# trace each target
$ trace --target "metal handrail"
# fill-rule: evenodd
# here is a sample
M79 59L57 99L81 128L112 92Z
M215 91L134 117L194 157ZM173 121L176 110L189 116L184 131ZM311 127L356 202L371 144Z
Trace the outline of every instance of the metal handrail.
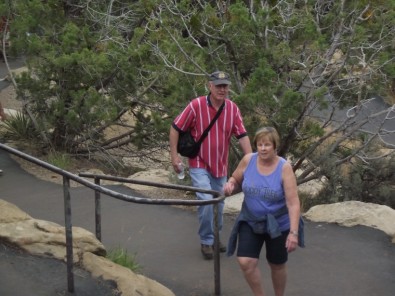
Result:
M73 253L72 240L72 221L70 187L70 179L95 191L96 237L101 241L100 202L100 193L104 194L123 201L144 204L167 205L177 205L196 206L213 204L214 210L214 269L215 295L221 295L220 278L219 234L218 219L218 203L224 200L226 197L221 195L220 191L208 190L195 187L173 184L160 183L113 176L87 173L80 173L79 176L57 167L4 144L0 143L0 148L23 159L63 176L64 206L65 224L66 246L67 272L68 292L74 293ZM215 197L211 200L191 200L167 199L143 198L120 193L116 191L100 186L100 180L107 180L164 188L212 194ZM82 178L83 177L95 179L95 184Z

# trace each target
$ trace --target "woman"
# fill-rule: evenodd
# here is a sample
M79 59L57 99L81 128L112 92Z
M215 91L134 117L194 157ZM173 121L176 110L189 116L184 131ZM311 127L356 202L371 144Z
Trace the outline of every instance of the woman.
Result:
M244 198L241 211L234 226L228 245L228 255L231 256L234 252L238 238L237 254L238 262L246 280L255 296L264 296L264 291L258 262L263 243L266 247L266 258L271 269L272 284L276 296L284 296L287 276L286 264L288 253L294 251L298 245L303 246L302 225L300 217L300 203L297 191L296 178L291 166L285 159L277 155L277 150L279 146L279 136L276 130L270 127L263 127L256 132L253 143L258 152L245 155L232 175L224 186L224 195L231 195L243 190Z

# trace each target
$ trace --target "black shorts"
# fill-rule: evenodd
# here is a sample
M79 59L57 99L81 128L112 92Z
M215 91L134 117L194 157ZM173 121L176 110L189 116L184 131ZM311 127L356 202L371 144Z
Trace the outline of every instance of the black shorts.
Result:
M266 258L269 263L276 264L283 264L287 262L288 258L288 253L286 247L286 241L289 231L282 232L282 235L274 239L270 238L269 234L255 234L250 227L247 222L241 222L239 229L238 241L237 256L240 257L259 258L262 247L265 242L266 250Z

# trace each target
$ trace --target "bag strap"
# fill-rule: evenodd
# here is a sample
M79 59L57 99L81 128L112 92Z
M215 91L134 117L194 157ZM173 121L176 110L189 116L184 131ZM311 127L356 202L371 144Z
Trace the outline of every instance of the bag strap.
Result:
M224 101L223 103L220 107L215 116L212 120L209 125L204 131L200 138L197 142L199 144L201 144L205 138L208 134L209 130L211 129L215 122L217 120L221 113L224 107L225 103Z

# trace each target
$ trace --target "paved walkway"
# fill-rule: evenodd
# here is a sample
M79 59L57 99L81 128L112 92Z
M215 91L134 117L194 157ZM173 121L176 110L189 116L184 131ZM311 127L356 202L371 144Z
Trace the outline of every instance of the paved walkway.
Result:
M102 236L104 245L109 249L119 246L126 248L130 254L135 254L138 262L143 268L142 273L168 287L178 296L200 296L213 295L214 287L214 272L213 261L206 261L202 259L199 248L196 213L171 206L132 204L103 196L102 205ZM395 294L395 245L391 244L389 238L381 231L365 227L346 228L331 224L306 222L306 248L298 250L290 255L287 296L391 296ZM0 198L13 203L35 218L56 222L63 225L63 195L62 186L41 180L27 173L5 152L0 149L0 166L5 172L0 178ZM36 265L25 265L22 274L21 269L5 270L0 268L0 296L16 295L21 296L33 294L23 293L33 281L37 285L42 284L40 295L58 295L44 290L53 291L55 285L59 290L59 285L67 289L66 267L61 264L57 267L65 276L48 277L55 271L53 265L46 260L38 260ZM94 200L92 191L85 188L73 188L71 192L72 204L73 226L80 226L94 233ZM224 296L250 295L249 290L237 265L235 257L227 257L221 254L221 291ZM84 291L95 288L101 282L89 282L76 287L76 295L100 295ZM273 295L267 266L262 259L261 268L268 295ZM226 215L223 233L224 241L228 237L234 218ZM130 190L122 186L112 186L113 189L134 194ZM13 284L13 291L4 291L5 283ZM2 249L0 245L0 266L4 266ZM7 254L11 263L19 264L15 256L15 262L11 254ZM49 279L40 282L36 278Z
M9 246L0 243L0 295L5 296L49 296L72 295L67 293L66 264L56 259L37 257L15 249ZM74 285L75 291L74 295L83 296L114 296L113 293L115 287L112 283L92 278L88 272L77 267L74 267Z

